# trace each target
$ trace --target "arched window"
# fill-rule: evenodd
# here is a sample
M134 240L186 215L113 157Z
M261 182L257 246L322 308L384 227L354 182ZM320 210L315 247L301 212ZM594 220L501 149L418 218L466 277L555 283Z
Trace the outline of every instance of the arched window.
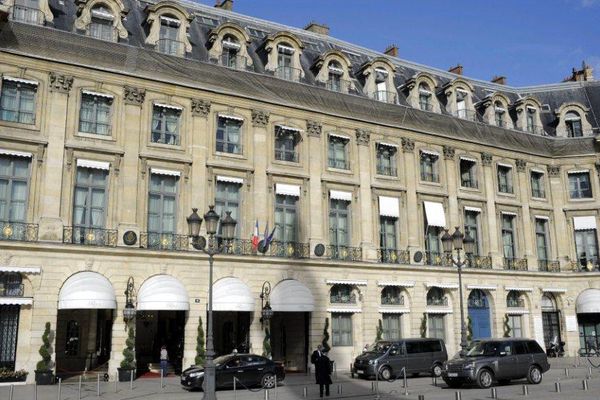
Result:
M67 324L66 334L65 341L65 354L68 356L76 356L79 354L80 342L80 327L78 322L74 320L70 320Z
M222 42L222 46L221 65L236 69L241 68L245 68L246 59L241 58L239 54L241 47L239 41L235 36L230 34L226 34L223 38Z
M419 103L421 110L432 111L433 107L432 102L432 92L428 84L424 82L419 84L418 92L419 98Z
M23 292L22 277L20 273L8 272L10 273L0 273L0 297L6 296L7 297L18 297L23 296Z
M288 43L283 42L277 45L278 54L276 76L282 79L291 80L296 80L293 65L293 56L295 52L295 48Z
M356 304L356 295L352 292L353 287L351 285L341 284L333 285L330 291L330 303L347 304Z
M427 294L427 306L448 306L448 300L445 294L443 289L436 287L432 287Z
M471 308L488 308L488 302L486 294L481 290L477 289L473 289L469 295L468 302L468 307Z
M467 98L469 94L469 92L461 88L457 88L456 91L456 114L459 118L466 119L467 117Z
M91 20L89 28L89 36L98 39L108 41L114 41L114 31L113 24L114 16L109 8L102 4L100 4L91 9Z
M339 92L343 91L342 82L342 78L344 71L341 65L338 61L332 60L328 66L328 72L327 89L334 91Z
M583 133L581 117L576 111L568 111L565 115L565 123L567 130L568 137L582 137Z
M524 306L524 302L522 298L521 297L519 292L515 290L511 290L508 294L506 299L507 303L507 307L512 308L523 308Z
M501 127L505 127L507 126L506 117L506 109L502 103L503 102L497 101L494 103L495 121L496 126Z
M530 133L539 133L537 132L538 130L536 124L536 120L537 110L536 108L531 106L527 106L526 109L526 131Z
M171 55L178 55L182 54L182 43L178 41L179 31L181 23L177 18L169 14L160 15L160 27L158 45L159 52Z
M555 299L553 295L549 293L547 293L542 296L541 303L541 307L542 311L545 311L552 312L557 310L556 303Z
M387 286L382 289L381 294L381 305L404 305L404 296L401 295L401 288L394 286Z

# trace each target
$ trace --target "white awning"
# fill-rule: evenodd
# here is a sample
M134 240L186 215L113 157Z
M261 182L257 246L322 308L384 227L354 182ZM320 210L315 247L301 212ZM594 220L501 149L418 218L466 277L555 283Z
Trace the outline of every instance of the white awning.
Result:
M460 155L460 160L463 160L475 163L477 163L477 159L469 157L461 156Z
M84 271L75 274L68 278L64 283L59 293L58 309L116 309L116 301L114 288L109 280L104 276L98 273L89 271Z
M373 70L375 70L375 72L380 73L384 75L388 75L389 72L385 68L377 67Z
M531 313L529 311L529 310L522 308L518 308L510 307L509 309L508 307L506 313L509 315L523 315Z
M349 137L342 135L334 133L328 133L329 137L339 138L340 139L349 141L350 139Z
M526 106L527 111L531 112L535 112L538 110L534 107L529 105Z
M32 305L33 303L33 298L27 297L0 297L0 305Z
M439 153L434 151L421 149L420 152L422 154L434 156L439 157Z
M222 43L223 48L230 49L239 49L241 48L241 44L228 40L223 40Z
M596 217L594 216L581 216L579 217L573 217L573 222L575 231L576 230L590 230L595 229L597 228L596 221Z
M283 125L276 125L276 128L278 128L285 131L289 131L299 133L301 132L301 129L294 127Z
M470 290L476 289L483 290L496 290L498 286L494 285L490 285L474 284L469 284L468 286L467 284L467 289Z
M379 215L389 217L399 218L399 198L393 197L379 196Z
M367 284L367 280L360 280L340 279L328 279L327 281L326 279L326 284L330 285L341 284L351 285L362 286L366 286Z
M505 291L511 291L528 292L532 292L534 288L530 287L517 287L505 286Z
M378 311L379 313L398 314L410 313L410 309L406 307L404 308L392 307L386 308L388 307L380 307Z
M36 86L38 86L38 82L37 81L20 78L8 76L3 76L2 79L19 83L31 85Z
M273 311L288 312L309 312L314 311L314 298L310 290L305 285L298 281L293 279L287 279L278 283L273 289L270 295L270 304Z
M278 44L277 47L279 52L286 54L294 54L295 50L295 48L281 44Z
M342 68L338 68L331 65L328 66L328 71L331 73L335 74L342 75L344 74L344 70Z
M444 228L446 226L446 222L444 210L442 203L434 202L424 201L425 213L427 221L428 226L440 227Z
M182 283L177 279L169 275L161 274L148 278L142 285L139 290L137 298L137 310L145 311L148 310L164 310L185 311L189 310L189 298L186 290Z
M180 177L181 173L180 171L171 170L155 168L150 168L151 174L163 175Z
M506 109L502 107L496 107L498 106L494 107L495 111L501 113L507 112L506 111Z
M427 288L436 287L436 288L449 289L457 289L459 288L458 284L454 283L433 283L427 282L426 285Z
M383 146L391 147L396 148L400 147L396 144L389 143L385 142L378 142L378 145Z
M179 25L180 23L180 21L178 19L165 16L161 15L160 17L161 21L164 21L173 24Z
M379 281L378 280L377 285L383 287L387 286L408 287L414 287L415 285L415 281Z
M510 168L512 169L514 167L510 164L498 162L497 165L500 166Z
M182 107L178 106L161 103L154 103L154 106L157 107L168 109L172 109L178 111L182 111L183 109Z
M542 292L557 293L566 293L567 291L567 289L563 288L559 288L549 287L547 288L542 288Z
M424 89L420 88L419 89L419 94L422 94L427 96L431 96L432 94L433 93L429 90Z
M28 267L8 266L0 266L0 272L14 272L26 274L40 274L41 272L41 267L32 266Z
M236 116L232 115L219 113L218 116L220 118L228 119L242 122L245 120L241 117Z
M334 190L330 190L330 199L337 200L339 200L351 202L352 200L352 193L350 192L340 191Z
M578 314L593 313L600 313L600 289L587 289L582 292L578 295L576 302L576 311Z
M92 169L109 170L110 168L110 164L109 162L105 162L92 160L81 159L77 159L77 167L88 168Z
M566 172L569 174L574 174L585 173L589 173L589 169L583 169L579 170L573 170Z
M529 169L533 172L544 174L545 174L545 171L541 169L533 168Z
M534 217L535 219L548 220L550 219L549 216L541 215L535 215Z
M296 197L300 197L300 186L296 185L283 184L277 183L275 187L276 194L290 196Z
M460 93L464 95L468 95L469 93L470 92L466 90L461 88L456 88L456 92Z
M234 183L242 185L244 182L243 178L234 177L222 176L217 176L216 180L218 181L216 182L223 182Z
M88 90L82 90L82 94L97 97L101 97L111 99L115 98L114 97L114 96L109 94L101 93Z
M425 312L428 314L452 314L453 312L454 311L450 308L426 308Z
M233 277L226 277L215 282L213 288L213 309L216 311L244 311L249 312L254 311L255 301L255 297L248 286L244 282L237 278Z
M513 212L505 211L501 211L501 213L502 215L517 216L517 213Z
M464 209L466 211L470 211L479 213L483 213L482 212L481 208L469 206L465 206Z
M114 18L113 14L112 14L109 12L103 11L99 9L92 9L91 14L93 15L92 16L110 20L113 20Z
M8 155L12 156L28 158L32 158L32 153L6 149L0 149L0 154L4 155Z
M332 313L360 313L363 311L359 308L327 308L327 312Z

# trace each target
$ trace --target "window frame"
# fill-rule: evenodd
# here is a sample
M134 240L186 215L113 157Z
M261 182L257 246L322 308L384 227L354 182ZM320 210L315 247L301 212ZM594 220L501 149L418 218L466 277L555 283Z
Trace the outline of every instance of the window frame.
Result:
M398 218L387 216L379 215L379 228L380 238L380 248L385 251L393 251L397 250L398 246ZM393 247L388 247L388 239L392 239ZM394 232L387 232L386 227L390 227Z
M299 226L298 219L299 208L298 206L299 198L295 196L276 194L275 197L275 202L274 218L275 232L274 237L276 241L286 244L289 243L299 243ZM285 222L285 218L288 214L288 212L293 213L294 219L294 223L291 231L293 236L292 240L288 239L286 232L290 232L290 230L284 227L290 225ZM283 236L280 236L281 228L281 224L277 223L277 216L278 212L282 212L284 221ZM286 201L293 201L293 204L287 204ZM280 200L284 200L283 204Z
M481 233L481 213L476 211L468 210L465 209L463 213L464 222L463 227L466 235L467 230L469 232L469 236L474 239L474 250L473 255L478 256L482 252L481 245L482 244L480 239ZM473 224L468 220L467 215L475 215L475 223Z
M396 177L398 176L397 169L397 148L393 146L386 145L381 143L376 143L376 174L384 176Z
M5 215L0 215L0 221L11 222L19 222L23 223L27 221L29 201L29 196L31 175L32 163L30 158L20 157L5 155L0 155L0 160L5 159L9 160L10 169L11 171L10 175L0 175L0 181L5 180L7 181L7 188L6 192L7 196L4 207L5 209ZM25 198L23 202L23 220L17 220L11 217L11 211L13 203L17 203L13 198L13 192L14 182L18 182L25 183ZM27 174L23 177L17 176L15 173L15 161L19 161L23 158L27 166Z
M217 115L217 124L215 136L215 151L219 153L238 155L243 155L244 148L243 143L244 138L243 131L244 122L241 118L239 119L228 118L223 116ZM237 143L230 140L230 135L234 133L228 130L237 125L237 135L239 139ZM220 135L222 138L218 139ZM224 121L222 125L221 121Z
M536 254L539 261L546 262L551 259L551 249L549 239L549 227L548 220L540 218L535 218L534 222L535 228L535 238ZM544 258L540 257L540 250L543 248ZM543 239L543 246L540 246L539 239Z
M501 164L497 164L497 187L498 193L507 194L514 194L513 170L512 166L505 165Z
M331 313L332 323L332 346L337 347L353 346L353 322L352 313ZM340 328L340 321L345 319L345 326Z
M517 247L515 231L515 222L516 216L511 214L501 213L501 236L503 251L503 257L506 259L513 259L517 258ZM507 245L504 241L505 235L510 235L511 240L510 247L507 247ZM510 226L505 225L505 221L510 220ZM509 248L510 248L511 255L509 256L506 251Z
M176 176L157 174L150 173L150 178L148 184L148 196L147 219L147 233L164 235L165 234L176 234L177 230L177 218L178 216L177 211L179 199L179 180ZM150 207L150 199L152 195L160 197L160 212L158 213L160 222L160 229L157 231L150 231L150 218L151 214ZM164 200L166 197L173 198L175 206L174 205L173 220L173 230L170 232L164 230ZM164 190L165 182L166 179L173 179L175 188L174 192L168 192ZM155 176L161 178L160 190L153 190L151 180Z
M398 313L382 313L382 340L391 340L402 339L402 314ZM390 328L390 320L394 321L397 325L397 326ZM393 336L393 332L397 332L397 336Z
M349 247L352 239L351 216L351 202L343 200L333 199L329 198L329 239L332 246L339 250L342 247ZM338 229L340 217L345 217L347 228L345 232L345 243L340 243L339 238L339 234L340 229ZM335 218L336 223L334 228L331 223L333 218ZM341 207L339 206L345 203L345 207ZM335 230L336 234L332 235Z
M161 106L157 104L153 104L152 112L151 131L151 143L155 144L173 146L181 146L181 130L183 110ZM173 118L173 115L177 117L175 133L169 133L167 130L167 124L170 123L169 118ZM160 122L160 129L156 129L154 128L156 120ZM174 142L170 144L167 140L168 137L172 137ZM158 115L156 114L158 110L160 110Z
M350 170L349 153L349 147L350 139L332 135L328 135L328 167L330 168L344 170ZM344 157L342 158L337 157L341 154ZM343 145L343 149L338 148ZM342 167L340 165L343 163Z
M546 199L545 186L545 173L540 171L536 171L532 170L530 173L530 178L531 194L532 198L541 199Z
M99 169L84 167L77 167L75 173L75 178L73 194L72 215L72 225L74 229L103 229L106 227L108 206L108 197L109 171L103 169ZM92 212L100 207L94 207L91 202L87 205L84 201L83 210L83 215L86 221L83 223L78 223L75 221L76 209L82 207L76 203L78 189L86 190L86 198L92 199L94 192L101 191L103 200L102 207L102 224L92 224ZM99 174L104 175L102 185L94 184L94 178L95 174ZM79 171L87 171L86 181L80 181L79 176Z
M114 98L111 96L99 96L83 92L81 94L81 102L79 111L78 132L81 133L106 137L112 136L112 122ZM84 121L82 118L84 107L85 98L92 100L92 113L94 117L88 121ZM98 122L99 108L103 105L99 104L102 100L106 100L106 104L102 106L108 108L107 117L107 123L105 124ZM95 127L87 131L82 129L82 123L88 124ZM107 133L98 133L98 125L102 126L106 126Z
M479 189L479 184L477 177L477 162L470 159L464 158L459 158L459 169L460 185L462 188L475 189ZM469 166L467 171L463 171L463 163L468 164ZM463 178L464 173L468 173L469 177L468 176L468 181Z
M299 163L299 156L298 145L300 140L300 136L299 132L288 129L281 128L280 126L275 126L274 151L274 159L278 161L297 163ZM286 143L291 145L291 149L286 148Z
M1 81L2 86L0 89L0 120L7 122L26 125L36 125L37 101L38 86L37 84L14 81L4 77ZM16 108L12 109L4 108L4 101L10 89L14 87L14 103L16 104ZM23 101L24 91L28 91L31 92L31 112L24 111L26 108ZM5 113L15 113L14 119L4 118ZM31 120L22 121L21 119L21 115L30 115Z
M215 189L214 202L215 208L215 212L220 215L219 224L217 231L217 235L220 236L222 228L220 222L226 215L226 211L232 211L232 217L238 222L235 227L235 232L234 237L239 238L241 234L242 209L243 199L242 188L243 184L234 182L225 182L216 180ZM235 192L236 198L232 198L231 194ZM225 193L225 197L220 197L220 193ZM224 186L225 190L221 191L220 188ZM236 191L229 190L236 187Z
M585 172L580 172L568 173L569 193L569 197L571 200L588 199L593 199L592 183L589 170ZM587 183L587 189L582 188L582 183ZM582 180L583 177L586 177L586 179Z
M435 183L440 183L439 168L439 161L440 159L439 154L435 155L420 151L419 167L420 169L420 178L422 182Z

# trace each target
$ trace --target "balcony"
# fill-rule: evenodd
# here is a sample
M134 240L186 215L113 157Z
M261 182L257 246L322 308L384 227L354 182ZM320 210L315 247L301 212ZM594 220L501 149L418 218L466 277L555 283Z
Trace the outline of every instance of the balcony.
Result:
M328 161L328 166L331 168L341 169L345 170L349 170L349 162L346 160L342 160L329 158Z
M298 163L299 161L299 156L298 152L294 151L284 150L277 150L276 148L275 153L275 159L281 161L291 162Z
M560 263L557 261L542 260L538 260L538 269L539 271L548 272L560 272Z
M189 237L186 235L182 235L169 233L141 232L140 235L140 247L155 250L185 251L189 249Z
M349 261L362 261L362 248L358 247L354 247L333 245L326 246L324 257L331 259Z
M18 241L31 242L36 242L38 239L38 225L34 224L19 222L12 222L2 221L0 224L0 240Z
M435 252L425 251L425 264L432 266L451 266L452 264L449 257L445 253Z
M377 251L377 257L380 263L393 264L410 264L410 254L409 250L397 250L393 249L379 248Z
M248 63L246 57L237 55L233 55L229 53L225 53L220 56L219 61L221 65L229 68L243 71L247 70Z
M336 92L344 93L348 93L351 87L351 81L342 79L338 79L334 80L330 79L326 82L326 88L329 90Z
M543 126L539 125L529 125L524 128L524 131L533 134L540 135L544 135L545 133Z
M420 100L419 105L420 109L424 111L432 112L433 110L433 104L429 102L421 101Z
M492 260L491 256L481 256L473 255L468 258L467 263L467 268L484 269L492 269Z
M477 298L469 298L467 304L468 302L468 308L477 308L481 309L489 307L488 306L487 302L485 299Z
M444 296L440 298L436 297L427 298L427 306L448 306L448 298Z
M23 297L24 293L24 285L20 283L8 283L4 284L0 283L0 297Z
M396 94L395 92L387 91L377 91L373 93L373 98L378 101L383 102L394 104L396 103Z
M287 242L273 241L270 245L264 256L287 258L295 258L297 259L310 257L310 248L308 243ZM248 239L234 239L225 247L224 254L248 256L255 255L262 256L264 253L259 252L253 248L252 241Z
M302 74L302 70L297 68L289 67L285 66L281 66L276 68L275 72L275 76L278 78L290 81L296 82L300 81Z
M421 181L428 182L439 182L439 176L437 173L433 173L425 172L422 171L420 175L421 179Z
M536 189L532 189L532 196L533 198L544 199L546 198L545 192L544 190Z
M356 295L355 293L352 293L348 294L331 294L330 297L330 303L333 304L356 304Z
M600 258L596 257L591 257L589 258L581 258L577 261L572 261L570 264L570 269L577 272L596 272L600 271Z
M98 246L117 247L117 230L112 229L108 229L85 227L63 227L63 243L68 243L91 246Z
M503 262L503 266L505 270L525 271L529 270L528 269L527 259L514 258L508 257L504 257Z
M161 53L176 56L181 56L185 53L184 50L184 44L183 42L171 39L164 38L160 39L156 42L157 50Z
M11 9L10 13L12 20L31 24L44 25L44 15L40 9L36 8L28 7L21 5L13 5Z
M519 299L512 298L508 298L507 301L507 307L510 308L524 308L525 306L524 299L518 298Z
M405 302L404 301L404 296L401 295L396 297L386 296L381 298L381 305L387 305L404 306Z
M376 168L376 172L378 175L391 176L397 176L397 171L396 167L377 164Z
M477 114L475 111L467 110L458 110L454 112L453 111L452 115L458 118L463 119L470 121L477 121Z

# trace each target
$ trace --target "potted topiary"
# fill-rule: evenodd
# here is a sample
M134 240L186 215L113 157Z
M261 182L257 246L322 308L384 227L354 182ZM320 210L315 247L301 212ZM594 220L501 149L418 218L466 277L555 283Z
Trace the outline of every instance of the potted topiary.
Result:
M43 343L39 350L39 353L42 358L37 364L35 372L35 382L39 385L50 385L54 383L54 375L52 369L51 349L50 342L50 336L51 332L50 327L50 322L46 322L44 331L42 338Z
M197 338L196 351L197 353L195 359L195 366L202 366L205 361L205 342L204 333L202 325L202 319L203 318L199 317L199 323L197 333Z
M327 353L331 350L331 348L328 342L330 337L329 332L328 334L329 324L329 320L327 317L325 320L325 326L323 332L322 346L322 350Z
M130 381L132 373L135 369L136 366L134 354L135 338L134 331L132 327L130 327L128 333L128 337L126 340L126 346L123 352L124 359L121 361L120 368L117 368L118 372L118 377L120 382L125 382Z

